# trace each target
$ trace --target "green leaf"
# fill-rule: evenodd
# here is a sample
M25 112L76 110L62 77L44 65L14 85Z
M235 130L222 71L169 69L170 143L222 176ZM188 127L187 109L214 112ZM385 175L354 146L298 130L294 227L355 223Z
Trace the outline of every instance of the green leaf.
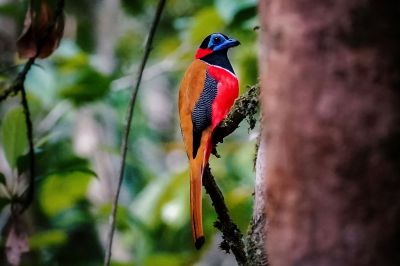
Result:
M68 86L61 90L60 95L62 97L70 100L77 105L83 104L89 102L95 101L100 99L108 93L111 80L108 76L106 76L92 68L88 67L80 70L78 74L74 83Z
M73 205L69 208L63 210L63 211L52 217L52 224L57 228L62 228L66 230L73 230L80 226L84 225L93 224L94 222L85 205L81 200L79 202Z
M157 223L161 222L160 215L162 215L163 208L168 207L168 204L175 204L176 210L181 214L185 213L184 205L186 205L184 199L188 194L188 186L187 179L188 174L184 172L179 174L165 178L166 177L159 178L149 183L140 193L132 204L131 206L131 210L138 219L144 224L149 227L154 227ZM173 224L172 217L165 217L165 214L163 218L169 225ZM141 206L141 208L137 208L134 206Z
M87 159L76 156L72 149L72 145L68 142L64 140L60 141L49 142L49 143L42 147L43 152L37 154L37 169L43 169L43 176L49 176L55 174L62 175L67 174L73 172L87 172L91 171L89 165L90 165Z
M98 177L97 173L93 171L93 170L88 167L84 166L81 166L77 165L76 167L72 166L68 167L69 168L64 168L61 170L57 171L58 174L67 174L73 172L78 172L82 173L87 174L93 177L98 178Z
M111 266L134 266L137 265L132 262L122 262L112 261L111 264Z
M17 162L18 158L26 153L28 147L27 132L24 113L22 107L16 107L11 109L5 114L1 130L1 141L3 145L4 149L5 156L11 168L15 168L17 166Z
M61 230L48 230L50 231L41 232L34 235L29 239L29 246L31 249L35 249L42 250L43 248L50 247L58 246L64 244L67 240L68 237L66 232Z
M18 16L20 12L19 8L17 3L6 3L6 5L3 1L3 4L0 5L0 14L4 16L8 16L13 18L18 17Z
M75 206L78 201L84 198L87 190L87 187L91 178L93 175L89 173L85 172L72 172L68 173L60 173L49 176L45 179L42 189L40 191L40 196L39 201L42 208L45 213L50 216L54 216L66 210Z
M255 18L257 13L257 5L249 5L249 6L242 9L237 12L236 13L232 20L230 24L231 27L236 27L245 26L249 24L247 23L252 21L251 20Z
M156 253L158 254L154 254L148 257L145 263L146 266L157 265L162 265L175 266L183 265L183 262L181 258L172 253Z
M217 0L216 2L216 6L218 11L220 15L226 22L231 23L239 13L243 12L245 10L254 9L257 5L257 1L255 0L242 0L238 1L224 0ZM244 21L244 19L248 19L248 16L239 15ZM252 12L251 15L254 16L254 12Z
M142 1L138 1L122 0L121 2L123 10L129 14L134 15L136 15L143 11L144 3L146 2Z
M6 185L6 179L3 173L0 173L0 184Z
M0 197L0 213L4 208L5 207L11 202L10 199L2 197Z
M118 211L116 217L116 227L119 231L128 230L129 228L129 211L125 206L119 205L118 207ZM106 220L108 219L110 214L112 210L112 208L111 204L103 204L99 209L99 218Z

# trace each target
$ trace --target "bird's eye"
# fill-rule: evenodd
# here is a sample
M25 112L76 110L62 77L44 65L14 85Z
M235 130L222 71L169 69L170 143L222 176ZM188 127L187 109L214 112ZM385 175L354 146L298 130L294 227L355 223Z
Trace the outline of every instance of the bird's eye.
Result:
M218 44L220 42L220 38L218 37L214 37L213 42L214 40L214 43Z

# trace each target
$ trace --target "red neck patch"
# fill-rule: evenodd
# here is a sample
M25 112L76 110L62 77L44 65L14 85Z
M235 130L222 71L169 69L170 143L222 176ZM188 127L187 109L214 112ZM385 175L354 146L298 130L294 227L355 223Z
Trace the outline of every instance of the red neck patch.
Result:
M197 53L196 51L195 59L199 59L207 55L212 53L213 51L213 50L208 48L204 49L202 48L198 48Z

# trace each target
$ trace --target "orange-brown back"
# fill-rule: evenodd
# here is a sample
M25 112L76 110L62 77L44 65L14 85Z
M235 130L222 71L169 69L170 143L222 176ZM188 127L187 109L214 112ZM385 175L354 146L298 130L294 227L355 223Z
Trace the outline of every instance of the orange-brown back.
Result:
M204 62L200 60L194 60L187 70L181 83L179 94L179 109L181 129L190 167L190 203L192 230L196 248L200 248L204 242L204 238L202 222L202 198L201 194L203 169L206 162L204 156L211 134L211 126L203 130L200 145L197 152L197 156L193 159L193 133L192 112L203 90L208 65Z
M206 76L207 64L199 59L195 59L188 68L184 76L180 86L179 93L179 105L180 123L185 146L189 159L192 159L192 154L188 151L192 151L193 141L193 134L192 113L196 103L199 98L204 87L204 81Z

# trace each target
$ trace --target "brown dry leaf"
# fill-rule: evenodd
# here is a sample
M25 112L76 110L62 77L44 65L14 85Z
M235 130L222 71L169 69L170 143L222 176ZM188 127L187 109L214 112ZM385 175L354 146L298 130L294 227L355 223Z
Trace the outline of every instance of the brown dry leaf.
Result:
M15 266L19 265L21 260L22 254L29 251L28 238L27 233L23 229L24 227L22 222L18 219L14 219L9 230L6 242L6 254L8 262L12 265Z
M42 48L38 57L41 58L45 58L51 55L55 49L57 49L59 45L61 39L63 35L65 21L64 14L60 15L57 20L53 26L52 27L50 32L42 46Z
M36 44L33 27L33 22L35 17L35 13L31 7L29 4L29 6L26 15L25 14L24 26L23 30L17 41L17 50L20 58L30 58L35 56L36 54Z
M25 17L23 30L17 41L17 50L20 58L31 58L36 56L40 58L45 58L52 54L53 51L58 47L64 31L64 14L60 15L52 26L53 20L53 12L50 8L46 0L42 0L40 7L40 11L39 15L32 7L30 3ZM40 49L38 54L39 47Z

